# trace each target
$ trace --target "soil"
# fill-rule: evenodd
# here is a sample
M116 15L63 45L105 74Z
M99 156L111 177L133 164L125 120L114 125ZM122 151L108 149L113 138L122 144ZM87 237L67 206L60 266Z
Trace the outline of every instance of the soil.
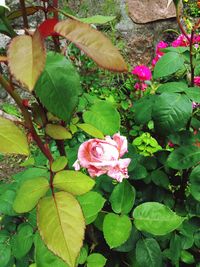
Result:
M2 181L6 182L10 182L11 180L12 175L13 175L18 172L23 170L24 168L19 166L22 161L23 161L23 157L17 156L1 156L0 154L0 182Z

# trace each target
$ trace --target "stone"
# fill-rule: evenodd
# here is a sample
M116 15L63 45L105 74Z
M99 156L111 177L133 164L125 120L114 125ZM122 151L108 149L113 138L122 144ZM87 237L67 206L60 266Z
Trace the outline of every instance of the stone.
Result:
M175 17L176 15L175 8L173 4L173 2L167 9L167 6L168 0L126 0L127 5L128 7L129 15L134 22L137 23L146 23L154 21L166 19Z

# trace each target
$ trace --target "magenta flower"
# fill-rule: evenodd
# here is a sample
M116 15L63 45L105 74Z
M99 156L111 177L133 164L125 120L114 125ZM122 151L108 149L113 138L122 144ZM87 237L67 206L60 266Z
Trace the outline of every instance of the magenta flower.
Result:
M137 82L134 87L136 90L137 91L142 90L140 91L145 91L145 89L149 86L143 82Z
M194 84L195 86L199 86L200 88L200 76L196 76L195 78L194 76Z
M143 65L138 65L140 66L136 66L132 71L132 74L136 75L139 80L142 81L151 80L152 76L151 71L147 66Z
M165 48L169 45L163 41L161 41L157 44L156 49L156 55L154 59L152 61L152 66L154 67L157 62L164 54L165 53L160 50L164 48Z
M73 165L76 171L83 167L87 169L91 177L97 177L103 174L106 174L121 183L123 179L129 177L127 168L130 163L131 159L127 158L121 159L121 158L127 151L127 141L126 137L122 136L118 133L111 137L106 135L105 140L97 139L91 139L87 141L80 145L78 152L78 158Z

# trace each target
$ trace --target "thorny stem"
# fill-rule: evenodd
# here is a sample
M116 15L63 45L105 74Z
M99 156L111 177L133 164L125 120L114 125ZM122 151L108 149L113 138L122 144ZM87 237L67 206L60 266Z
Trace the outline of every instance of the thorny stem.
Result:
M194 73L193 58L193 45L194 33L194 29L192 29L190 40L190 60L191 76L191 87L195 86L194 85Z
M189 43L190 41L190 39L188 35L183 27L182 23L181 25L180 16L180 6L179 4L176 8L176 19L179 27L183 35L185 36L188 41Z
M26 8L25 3L25 1L24 0L20 0L21 10L22 8L22 14L23 20L24 28L28 29L29 27L27 16Z
M38 135L34 127L31 117L29 113L22 103L22 101L20 97L14 89L12 83L9 83L0 73L0 83L15 101L22 113L25 121L25 126L27 127L31 134L34 140L35 141L42 152L46 157L49 161L50 167L50 184L53 194L53 174L51 170L51 167L54 159L48 146L42 142L42 141Z

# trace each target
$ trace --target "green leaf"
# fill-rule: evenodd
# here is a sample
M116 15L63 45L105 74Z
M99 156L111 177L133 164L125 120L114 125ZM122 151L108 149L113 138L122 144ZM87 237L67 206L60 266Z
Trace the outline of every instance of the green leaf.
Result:
M34 237L35 253L35 258L36 266L39 267L67 267L68 265L57 256L50 251L45 245L40 236L38 231Z
M181 261L187 264L194 264L195 262L194 256L189 252L185 250L182 250L181 253Z
M165 77L174 73L183 67L184 67L184 59L182 55L175 52L168 52L161 57L155 66L154 71L154 75L153 73L154 79L157 79L162 77Z
M89 224L95 220L98 214L104 206L105 200L99 193L91 191L83 195L77 197L78 200L81 206L86 222L86 224Z
M168 189L169 185L169 180L168 176L162 171L160 170L156 170L151 173L151 178L153 182L157 185L166 189Z
M197 164L200 160L200 148L195 146L183 146L173 151L169 156L167 160L167 163L169 167L175 169L180 170L189 168Z
M102 255L98 253L93 253L89 255L87 259L87 267L101 267L105 266L107 259Z
M137 124L144 124L148 122L152 119L152 110L154 102L155 97L153 96L144 96L139 100L134 103L135 115L135 117L134 117Z
M85 132L93 137L97 138L104 139L104 136L102 132L100 131L95 127L89 124L85 123L81 124L77 124L77 126Z
M117 17L113 16L108 16L96 15L91 17L85 18L79 18L80 21L85 23L92 24L105 24L115 19Z
M53 172L57 172L63 170L67 165L68 161L67 157L63 156L61 156L57 158L52 164L51 168Z
M55 175L53 185L57 188L61 190L63 190L75 195L81 195L86 193L92 189L95 183L94 179L93 179L86 175L80 172L76 171L69 170L65 170L59 172Z
M174 234L171 239L170 242L170 247L169 252L170 258L172 262L175 266L177 266L179 262L181 251L181 239L179 235L175 234Z
M200 103L200 88L198 87L190 87L186 90L185 91L185 92L190 99L195 102Z
M193 197L198 201L200 201L200 165L197 166L197 167L193 169L189 177L190 183L190 191Z
M137 242L136 249L136 259L139 264L139 266L146 267L162 267L162 253L160 247L158 243L155 239L151 238L147 238L145 239L141 239Z
M17 232L12 238L11 242L12 250L13 255L18 259L20 259L24 257L30 250L32 246L33 242L33 229L30 225L26 224L22 225L21 225L19 230Z
M55 193L53 197L46 197L40 200L38 204L38 212L37 216L38 220L38 228L41 236L47 246L53 253L57 255L67 263L71 267L75 267L75 262L81 248L84 236L84 230L85 226L83 214L79 204L75 198L70 194L66 192L59 192Z
M173 231L179 227L182 223L185 218L179 216L166 206L162 204L155 202L146 202L136 207L133 213L134 223L137 229L141 231L144 231L150 233L154 235L165 235Z
M10 245L0 244L0 266L3 267L7 267L7 263L8 264L11 257L11 249Z
M103 231L104 237L106 241L110 248L118 247L119 246L126 242L130 235L132 226L131 222L128 216L124 215L120 216L113 213L110 213L105 216L103 224Z
M90 110L83 113L83 118L85 123L93 125L95 127L99 130L105 135L112 135L115 133L119 131L120 125L120 116L117 110L110 103L103 101L99 101L90 108Z
M41 75L35 87L35 91L40 100L45 107L52 113L56 116L65 121L69 122L72 114L73 114L74 110L78 104L78 97L81 92L80 80L78 75L76 71L70 62L62 55L51 52L48 54L45 69Z
M185 89L186 91L188 87L186 83L182 82L169 82L167 83L161 84L156 91L156 93L174 93L185 92Z
M15 211L13 209L13 203L16 196L16 192L13 190L8 189L8 190L5 191L0 197L0 213L4 213L2 214L12 216L16 215Z
M86 262L88 255L88 245L86 245L88 244L84 245L81 249L78 259L78 264L84 264Z
M133 186L131 186L129 182L125 180L123 180L122 183L117 184L114 189L111 195L109 200L111 204L112 208L112 210L116 213L128 214L130 212L134 205L136 192Z
M27 212L31 210L35 207L38 202L40 198L44 196L50 187L48 182L46 178L42 177L32 179L28 180L21 184L20 188L18 189L16 197L14 201L13 206L14 210L18 213L22 213Z
M0 117L0 141L1 139L0 146L0 151L1 153L10 154L18 154L27 155L29 154L29 150L26 136L13 122L7 119Z
M152 114L155 125L158 131L165 135L169 133L174 132L186 127L187 123L190 118L192 114L192 103L187 96L176 93L164 93L157 97L154 105Z
M52 138L56 140L60 140L71 139L72 137L71 133L64 127L60 125L51 124L47 124L45 128L46 134L50 136Z

